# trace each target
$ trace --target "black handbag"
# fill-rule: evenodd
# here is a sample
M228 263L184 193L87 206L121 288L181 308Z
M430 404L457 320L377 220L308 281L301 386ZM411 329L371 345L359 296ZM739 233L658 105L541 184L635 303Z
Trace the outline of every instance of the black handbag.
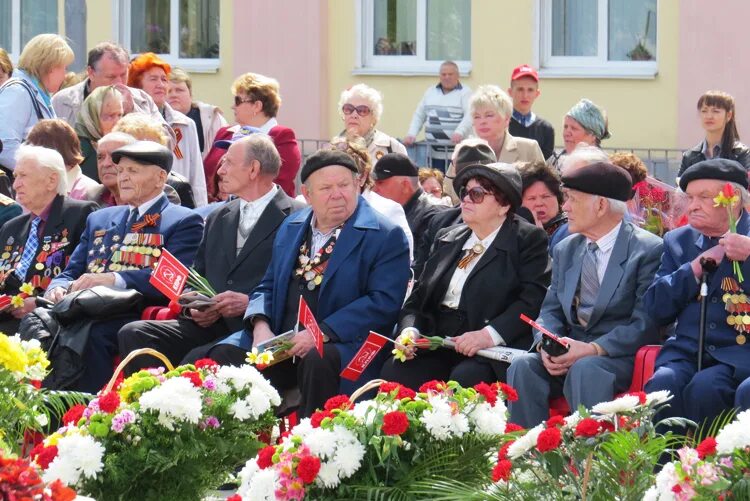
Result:
M117 289L101 285L68 294L50 309L53 315L62 325L67 325L85 318L93 320L113 317L125 313L137 313L143 310L143 295L138 291L131 289Z

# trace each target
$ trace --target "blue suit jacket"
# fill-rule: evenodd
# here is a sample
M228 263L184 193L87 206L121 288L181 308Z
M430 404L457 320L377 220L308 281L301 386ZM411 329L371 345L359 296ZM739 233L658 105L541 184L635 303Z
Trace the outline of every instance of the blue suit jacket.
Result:
M684 360L697 361L699 322L700 318L699 285L690 267L690 262L703 252L714 245L692 226L686 226L668 232L665 236L665 245L660 267L653 283L647 291L645 300L649 315L659 324L666 325L676 321L675 334L668 339L660 352L656 361L657 368L671 361ZM735 369L735 377L742 380L750 376L750 345L738 345L736 341L737 331L726 323L727 315L722 298L721 280L725 277L733 276L732 262L725 258L709 280L705 348L713 358ZM750 216L744 210L737 224L738 233L750 236ZM746 280L740 285L745 294L750 294L750 265L747 260L740 265Z
M360 196L357 208L343 228L336 243L321 285L316 319L323 330L335 336L332 340L341 355L342 368L348 364L371 330L387 336L391 336L401 308L410 276L408 243L402 229L387 220ZM278 335L285 313L289 281L298 258L300 246L311 223L312 213L310 208L289 216L278 230L274 243L271 263L262 281L252 292L245 316L263 315L269 319L272 331ZM342 391L349 392L378 375L385 356L373 361L357 382L342 380ZM231 335L225 342L250 350L252 345L252 333L244 330Z
M67 288L69 283L87 272L88 263L103 256L108 263L112 254L113 236L118 235L120 244L125 234L131 231L126 226L130 210L130 206L114 206L95 211L88 216L83 234L64 271L50 283L48 290L57 287ZM141 233L162 234L165 248L187 266L191 266L202 237L203 219L190 209L169 203L167 196L163 196L148 209L147 214L161 214L155 226L146 226ZM141 292L148 303L165 303L166 299L163 294L153 287L149 282L151 271L150 267L139 270L118 271L128 288ZM97 246L93 243L96 238L95 233L104 231L102 243Z
M573 234L558 244L554 250L552 280L541 309L538 322L553 333L586 342L596 341L611 357L633 356L641 346L655 341L657 334L656 326L646 313L642 300L643 295L653 279L662 249L662 239L641 229L629 222L623 221L612 251L589 322L585 329L574 321L573 303L580 278L587 238L579 234Z

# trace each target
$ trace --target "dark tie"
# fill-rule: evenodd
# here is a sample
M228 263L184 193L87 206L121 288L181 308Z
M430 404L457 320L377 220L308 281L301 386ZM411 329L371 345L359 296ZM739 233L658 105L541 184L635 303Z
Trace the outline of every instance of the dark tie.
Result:
M19 265L16 270L16 274L21 281L25 280L26 274L36 254L38 246L38 228L41 221L41 218L37 216L32 222L30 228Z
M579 297L579 305L577 310L579 323L583 326L587 325L590 319L594 304L597 298L600 286L597 270L597 261L596 250L599 248L595 242L588 243L582 266Z
M139 214L139 212L137 208L130 210L130 214L126 227L125 232L128 233L132 231L131 229L133 225L137 222Z

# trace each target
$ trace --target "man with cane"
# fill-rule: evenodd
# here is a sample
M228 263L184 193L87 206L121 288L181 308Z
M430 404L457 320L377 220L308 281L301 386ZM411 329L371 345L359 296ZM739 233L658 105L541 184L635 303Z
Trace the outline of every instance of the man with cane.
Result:
M685 171L678 183L689 199L688 214L689 225L666 233L664 240L664 253L655 279L644 297L649 316L660 325L665 326L675 322L675 333L667 340L656 361L656 372L646 386L645 391L669 390L674 396L669 408L661 412L660 418L678 416L690 419L698 423L715 418L724 410L733 406L735 392L740 382L750 376L750 359L746 345L750 322L750 283L742 275L750 276L747 259L750 254L750 218L744 208L748 201L748 181L746 169L736 161L718 158L696 163ZM736 198L725 206L721 204L720 193L732 193ZM701 282L706 279L706 298L700 298ZM701 302L705 305L705 322L701 321ZM710 259L719 265L712 272Z

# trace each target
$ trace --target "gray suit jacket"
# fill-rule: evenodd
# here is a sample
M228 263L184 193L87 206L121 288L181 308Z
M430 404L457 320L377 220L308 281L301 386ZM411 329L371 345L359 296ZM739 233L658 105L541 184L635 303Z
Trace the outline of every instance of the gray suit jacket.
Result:
M660 238L639 228L631 223L623 221L612 251L590 320L585 329L579 325L574 315L573 305L580 278L584 253L586 248L586 238L579 234L571 235L555 247L553 255L553 267L551 284L543 303L538 322L553 333L584 342L596 341L611 357L633 356L642 345L656 342L658 334L657 327L645 312L643 297L658 268L663 244ZM538 332L534 334L537 342L541 336Z

